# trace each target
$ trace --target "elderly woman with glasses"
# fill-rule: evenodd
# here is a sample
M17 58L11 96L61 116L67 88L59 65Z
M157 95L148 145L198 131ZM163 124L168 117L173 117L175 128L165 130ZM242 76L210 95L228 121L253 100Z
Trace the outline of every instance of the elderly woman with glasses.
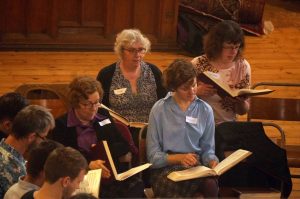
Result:
M124 181L115 181L110 166L101 141L106 140L111 150L115 165L119 173L129 169L127 163L131 161L132 155L135 151L132 147L134 143L130 143L124 136L118 126L110 116L107 110L100 108L101 102L103 95L103 91L99 82L93 78L85 76L75 78L70 84L68 96L70 105L70 110L64 115L56 119L56 125L53 131L48 137L63 144L74 148L80 151L85 157L89 164L89 169L102 169L101 192L101 197L107 198L116 197L126 197L137 198L143 196L143 190L144 186L142 180L137 176L131 177Z
M209 71L216 74L222 82L231 88L234 89L250 88L251 73L251 69L249 64L246 59L243 58L242 54L245 44L243 31L238 24L233 21L225 20L212 27L204 40L204 50L205 54L193 59L192 63L197 71L198 75L205 71ZM218 124L227 121L236 121L236 115L244 115L249 109L249 105L247 97L236 97L234 98L223 95L212 85L199 81L198 82L198 88L197 95L211 105L214 111L215 123Z
M114 51L118 55L119 59L117 62L103 68L99 73L96 79L101 82L104 90L103 104L125 117L132 122L147 122L150 111L154 103L159 99L165 96L166 92L161 83L161 71L154 65L143 60L143 59L148 51L149 53L151 44L148 38L143 35L138 29L125 29L117 35L114 47ZM136 142L136 134L134 129L130 129Z

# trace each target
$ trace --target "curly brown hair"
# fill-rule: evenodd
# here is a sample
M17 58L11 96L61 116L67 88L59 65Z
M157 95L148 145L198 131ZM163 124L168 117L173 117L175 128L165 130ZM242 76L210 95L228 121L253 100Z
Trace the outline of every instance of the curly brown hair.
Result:
M80 76L78 77L77 77L70 83L69 88L68 98L70 103L72 107L78 107L81 100L87 100L89 95L93 94L94 92L98 92L100 97L100 101L102 101L103 95L103 90L101 84L97 80L92 78L88 76Z

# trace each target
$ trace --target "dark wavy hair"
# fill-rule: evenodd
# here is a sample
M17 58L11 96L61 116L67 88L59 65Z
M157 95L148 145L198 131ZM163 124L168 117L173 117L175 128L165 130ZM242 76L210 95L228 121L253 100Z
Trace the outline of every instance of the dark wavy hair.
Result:
M235 59L235 60L241 57L242 55L243 50L245 46L245 42L243 30L241 28L236 22L229 20L224 20L216 25L210 29L207 35L205 36L204 41L204 51L209 60L214 60L220 56L222 52L223 48L223 43L238 44L240 44L237 55Z
M26 98L21 95L21 94L14 92L9 92L11 93L7 93L0 97L0 121L4 119L8 119L12 121L20 110L29 105L29 103Z

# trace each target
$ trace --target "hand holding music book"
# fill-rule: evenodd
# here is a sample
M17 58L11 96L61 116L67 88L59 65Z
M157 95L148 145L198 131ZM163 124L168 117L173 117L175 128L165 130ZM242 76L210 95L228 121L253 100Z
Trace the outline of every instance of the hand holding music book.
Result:
M118 174L113 160L111 155L109 147L107 143L108 142L104 140L103 143L108 159L114 176L116 180L121 181L122 181L144 170L150 167L153 164L147 163L130 169L125 172Z
M75 190L74 194L79 193L89 193L98 198L99 197L100 189L100 184L102 169L98 169L94 170L89 170L87 174L85 175L83 180L80 184L78 189Z
M139 122L131 122L125 117L114 111L106 106L102 104L101 103L101 107L109 111L110 115L117 120L128 126L132 127L141 128L148 124L149 123Z
M222 161L213 169L203 166L198 166L179 171L175 171L170 173L167 177L175 182L180 181L197 178L203 177L214 176L219 176L246 158L253 153L251 152L246 150L240 149L230 155Z
M218 93L220 96L224 96L239 97L241 96L248 97L267 94L273 92L273 90L269 89L234 89L230 88L227 84L223 83L221 79L219 78L218 74L208 71L206 71L200 74L199 73L198 80L199 80L207 84L213 85L218 91Z

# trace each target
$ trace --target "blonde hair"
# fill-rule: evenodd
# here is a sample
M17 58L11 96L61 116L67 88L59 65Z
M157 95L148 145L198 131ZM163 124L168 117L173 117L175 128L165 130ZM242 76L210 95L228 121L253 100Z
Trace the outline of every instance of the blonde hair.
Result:
M114 49L115 53L119 56L120 59L122 57L123 49L127 47L131 46L136 42L138 42L142 44L146 51L147 52L149 52L151 47L151 45L150 40L141 33L140 30L136 29L125 29L119 33L118 34L114 45Z

